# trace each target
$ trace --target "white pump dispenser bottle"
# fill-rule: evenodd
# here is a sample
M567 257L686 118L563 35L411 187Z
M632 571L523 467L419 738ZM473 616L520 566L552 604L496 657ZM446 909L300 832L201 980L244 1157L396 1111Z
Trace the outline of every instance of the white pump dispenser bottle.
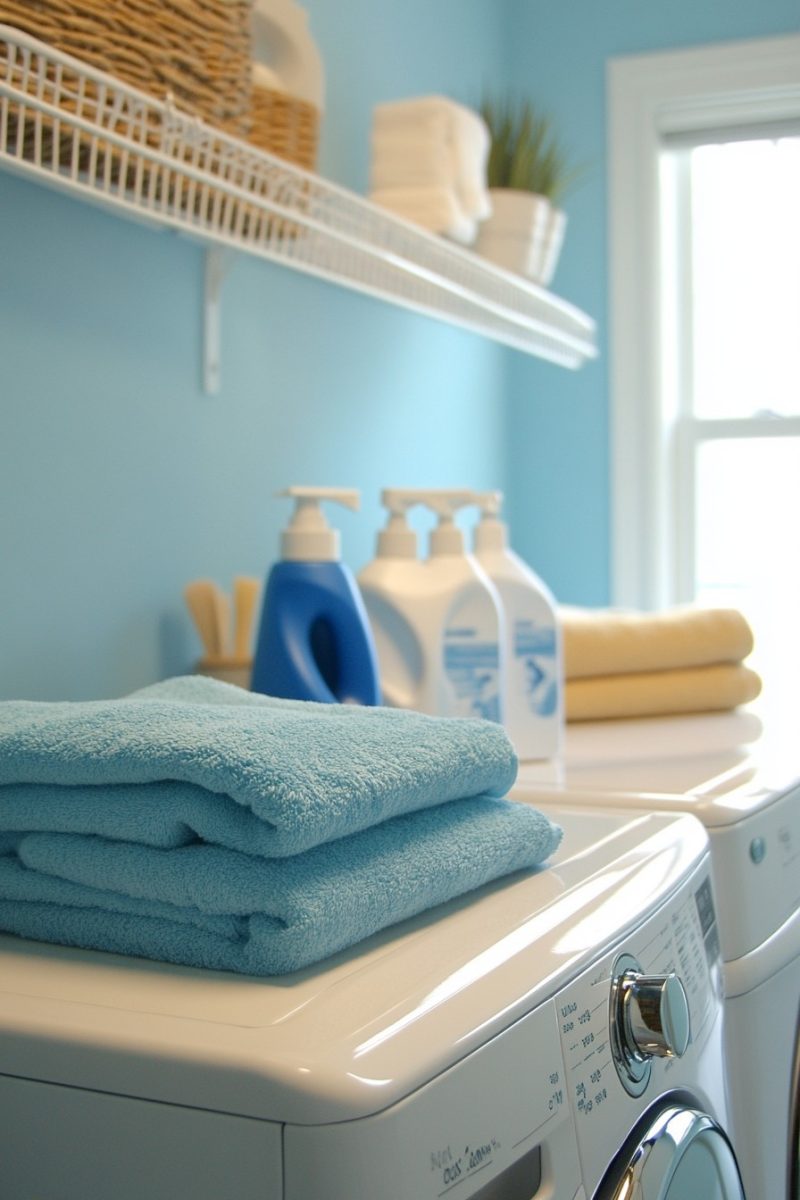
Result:
M358 575L358 582L373 633L378 661L381 694L384 704L394 707L419 709L423 685L423 640L419 626L420 600L425 590L425 568L418 556L418 537L407 521L407 511L419 502L401 489L383 489L380 500L389 513L386 527L378 532L376 556Z
M471 491L433 490L422 495L422 501L438 515L440 521L430 536L430 556L426 564L430 593L438 599L437 659L435 669L439 702L448 715L480 716L499 721L504 719L505 634L503 613L499 595L483 568L473 556L466 553L463 533L455 524L455 512L475 501Z
M483 717L502 720L502 618L498 594L477 561L465 551L463 534L453 521L457 509L473 502L473 493L464 490L388 489L382 493L382 503L390 510L389 523L379 536L377 557L357 577L376 642L383 702L436 715ZM429 559L421 563L416 556L416 534L407 527L405 513L419 503L438 513L439 525L431 534Z
M488 492L474 496L481 509L481 518L474 533L474 553L499 593L505 616L506 655L504 724L521 760L551 759L559 753L563 734L563 683L561 638L555 601L547 587L531 568L509 548L506 525L499 519L502 497L501 492Z

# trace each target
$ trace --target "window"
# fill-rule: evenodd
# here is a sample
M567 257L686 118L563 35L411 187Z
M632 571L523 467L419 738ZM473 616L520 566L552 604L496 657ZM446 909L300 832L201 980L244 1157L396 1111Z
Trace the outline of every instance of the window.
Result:
M612 399L614 440L614 602L645 608L693 600L742 608L754 626L758 645L754 664L772 677L785 666L800 668L800 219L800 36L618 60L610 65Z

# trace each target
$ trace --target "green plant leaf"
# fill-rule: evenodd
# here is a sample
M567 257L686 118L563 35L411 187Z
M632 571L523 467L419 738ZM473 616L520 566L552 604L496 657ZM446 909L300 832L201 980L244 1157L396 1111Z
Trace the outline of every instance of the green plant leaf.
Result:
M582 174L582 170L570 163L553 130L551 118L546 113L538 113L530 102L524 101L515 105L510 100L500 103L486 98L481 106L481 114L489 130L491 140L487 166L487 183L489 187L522 190L545 196L557 205Z

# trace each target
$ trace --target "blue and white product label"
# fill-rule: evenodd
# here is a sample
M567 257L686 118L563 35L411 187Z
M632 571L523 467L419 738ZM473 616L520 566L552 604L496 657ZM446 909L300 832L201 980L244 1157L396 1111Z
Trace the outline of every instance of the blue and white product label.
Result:
M558 705L558 688L556 650L556 630L551 626L544 626L528 618L518 618L514 621L512 635L512 669L516 678L518 694L524 696L527 709L539 717L548 717L556 713Z
M447 715L484 718L499 722L501 718L500 703L500 678L499 645L497 641L488 641L481 637L478 629L471 626L451 626L445 631L443 653L443 666L445 675L451 687L453 706Z

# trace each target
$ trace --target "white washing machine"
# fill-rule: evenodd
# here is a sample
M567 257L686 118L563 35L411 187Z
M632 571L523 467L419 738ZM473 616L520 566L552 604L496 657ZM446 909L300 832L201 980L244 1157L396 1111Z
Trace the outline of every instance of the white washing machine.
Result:
M0 938L0 1195L6 1200L489 1200L740 1200L743 1194L727 1127L721 1020L721 964L705 831L691 816L592 813L566 809L555 813L566 833L552 867L511 878L385 932L320 966L287 977L261 980Z
M795 741L750 710L724 714L583 723L568 726L564 755L560 764L523 764L518 781L532 802L581 803L593 811L635 809L694 813L704 824L710 836L715 895L717 899L726 995L726 1044L732 1126L747 1195L755 1200L800 1200L800 784Z

